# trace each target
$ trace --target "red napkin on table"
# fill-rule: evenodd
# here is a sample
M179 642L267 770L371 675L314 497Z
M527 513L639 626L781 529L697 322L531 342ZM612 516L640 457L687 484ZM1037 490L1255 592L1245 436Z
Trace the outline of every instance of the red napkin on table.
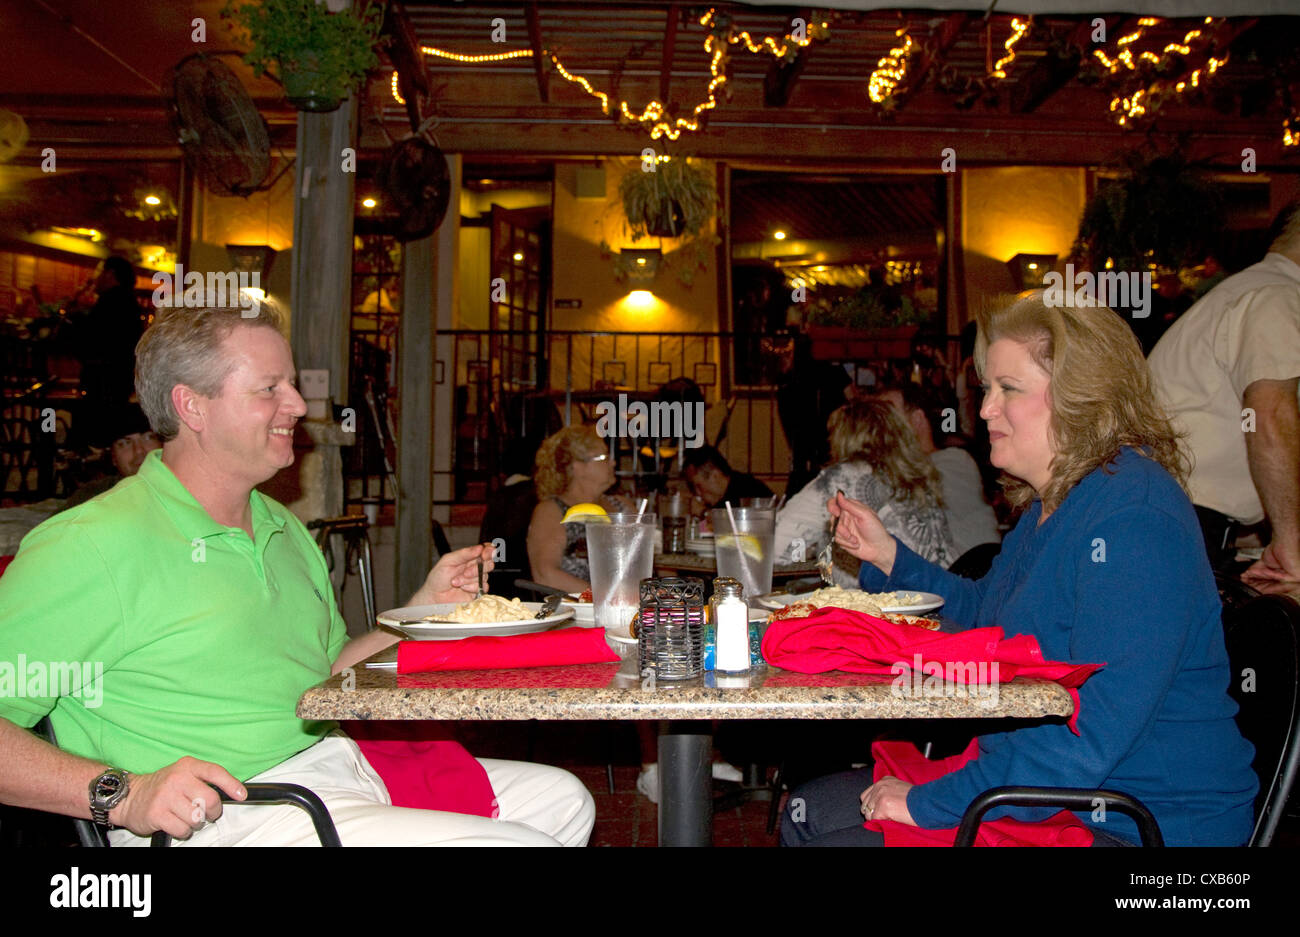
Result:
M1091 846L1094 832L1068 811L1062 810L1045 821L1031 823L1008 817L983 822L978 831L975 844L979 846ZM887 741L874 743L871 751L874 759L873 782L891 775L914 784L927 783L958 769L978 757L978 740L973 740L964 752L944 759L928 760L911 742ZM886 846L952 846L958 829L928 830L891 820L866 821L865 827L883 834Z
M398 646L398 674L438 671L496 669L616 662L621 659L607 645L603 628L582 628L577 627L505 637L472 637L454 641L403 641Z
M499 814L494 792L484 768L462 745L452 739L449 731L439 722L343 722L341 727L358 745L367 760L384 782L394 806L436 810L494 818Z
M0 575L2 575L4 571L13 560L14 556L10 555L8 556L0 556Z
M899 675L898 664L907 665L910 679L922 681L926 670L915 667L918 654L922 665L955 663L963 665L951 671L959 680L966 665L973 665L990 679L994 676L990 664L998 663L997 680L1003 684L1018 676L1051 679L1069 690L1074 703L1074 713L1067 724L1076 735L1079 704L1077 688L1105 664L1076 664L1046 661L1035 637L1021 634L1006 639L1000 627L977 628L950 635L909 625L900 625L859 612L825 606L805 618L778 620L769 627L761 644L765 660L784 670L812 674L837 670L864 674Z

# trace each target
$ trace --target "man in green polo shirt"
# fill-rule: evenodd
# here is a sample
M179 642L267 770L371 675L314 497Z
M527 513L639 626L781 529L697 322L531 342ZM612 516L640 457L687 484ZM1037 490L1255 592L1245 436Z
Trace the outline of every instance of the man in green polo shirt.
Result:
M348 641L322 555L304 526L288 510L253 488L293 462L292 430L307 408L295 388L291 354L273 312L246 319L239 309L164 310L137 348L137 387L142 405L165 445L112 490L47 522L29 534L0 583L0 802L93 818L125 829L113 834L114 844L137 844L158 828L195 844L291 844L313 839L304 816L292 808L223 809L212 784L238 800L245 796L242 781L288 781L311 787L328 803L344 844L539 843L585 844L593 819L590 795L571 774L545 766L483 761L501 813L494 819L392 807L381 781L353 743L332 724L298 720L295 702L307 688L396 640L381 631ZM441 559L409 604L469 600L478 557L490 562L490 545L452 552ZM48 713L61 748L55 749L23 730Z

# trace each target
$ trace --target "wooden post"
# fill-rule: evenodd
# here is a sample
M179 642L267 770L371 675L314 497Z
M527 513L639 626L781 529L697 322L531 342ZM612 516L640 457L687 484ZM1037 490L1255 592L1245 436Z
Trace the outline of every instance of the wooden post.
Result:
M398 389L396 543L394 578L396 600L403 602L421 585L433 562L430 518L433 446L432 431L434 236L404 244L402 263L402 312L399 325L397 373Z
M345 162L345 147L355 154L358 126L358 100L354 92L335 112L321 114L299 113L297 122L291 293L290 342L297 370L328 369L330 396L335 403L348 402L349 330L352 302L352 257L354 202L355 156ZM315 459L299 460L300 489L313 493L310 510L327 517L342 515L344 502L341 450L328 435L312 434Z
M351 286L355 171L345 171L344 148L356 148L358 101L354 93L334 112L324 114L298 113L293 250L291 342L297 369L329 369L331 397L337 402L347 401L349 351L348 342L352 297ZM355 168L355 156L348 167Z
M398 344L398 485L395 580L395 597L404 602L423 582L433 562L431 519L448 522L451 490L452 449L455 439L453 420L454 366L451 336L437 334L452 327L454 319L459 207L454 196L445 219L433 236L404 245L403 268L402 310ZM461 164L459 156L448 155L451 193L460 192Z

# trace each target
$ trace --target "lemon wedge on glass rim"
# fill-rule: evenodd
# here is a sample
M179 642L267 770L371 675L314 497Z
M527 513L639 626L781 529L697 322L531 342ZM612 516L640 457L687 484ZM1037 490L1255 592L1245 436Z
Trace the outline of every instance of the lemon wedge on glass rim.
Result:
M562 519L562 523L594 521L608 523L606 510L598 504L592 503L578 503L568 508Z
M720 534L715 539L715 547L728 549L737 548L745 555L756 561L761 561L763 557L762 545L754 535L743 534Z

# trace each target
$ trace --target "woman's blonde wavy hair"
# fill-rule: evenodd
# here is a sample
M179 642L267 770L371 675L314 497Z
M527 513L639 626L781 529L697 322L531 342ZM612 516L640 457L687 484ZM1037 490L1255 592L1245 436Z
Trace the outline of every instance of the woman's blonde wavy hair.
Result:
M535 485L539 500L554 497L564 491L570 480L572 467L576 462L607 452L607 446L592 426L574 425L560 430L545 439L538 450L535 459Z
M1051 479L1040 494L1024 481L1004 474L1002 483L1009 502L1022 508L1041 494L1044 511L1054 511L1078 482L1100 466L1111 463L1127 445L1162 465L1185 489L1189 463L1178 434L1155 398L1149 369L1134 333L1121 317L1105 306L1063 307L1046 305L1043 291L1033 291L1006 308L980 316L975 355L977 369L984 380L988 348L994 342L1005 338L1025 345L1033 360L1049 375L1050 435L1055 452L1051 464Z
M917 504L942 506L941 479L936 469L920 448L910 428L887 401L858 399L845 404L832 413L828 421L830 447L834 462L866 462L872 467L873 473L884 481L896 499Z

